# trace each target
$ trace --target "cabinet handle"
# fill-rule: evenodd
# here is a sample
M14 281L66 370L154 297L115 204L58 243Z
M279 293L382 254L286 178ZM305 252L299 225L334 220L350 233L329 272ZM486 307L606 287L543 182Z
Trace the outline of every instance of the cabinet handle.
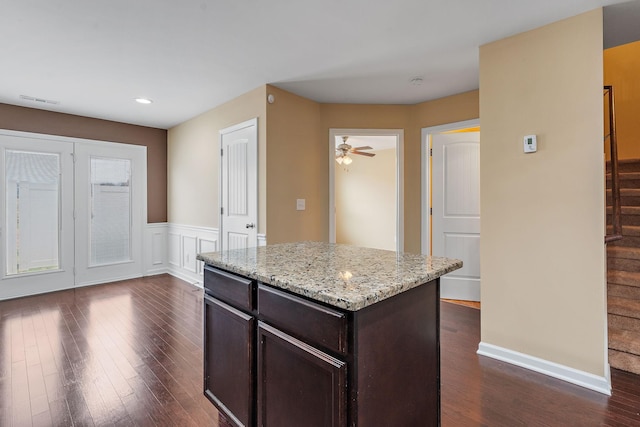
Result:
M250 224L246 224L246 228L248 229L251 228L255 228L255 224L253 223L248 223Z

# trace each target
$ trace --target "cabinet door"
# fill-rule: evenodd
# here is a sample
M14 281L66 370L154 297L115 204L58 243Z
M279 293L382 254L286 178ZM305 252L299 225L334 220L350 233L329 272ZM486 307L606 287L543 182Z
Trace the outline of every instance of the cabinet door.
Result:
M205 295L204 388L205 394L227 418L239 426L247 426L252 425L253 415L253 380L254 370L253 365L255 321L253 317L239 311L216 299Z
M341 427L346 425L346 363L300 341L260 321L258 327L259 346L258 353L258 425L262 427Z

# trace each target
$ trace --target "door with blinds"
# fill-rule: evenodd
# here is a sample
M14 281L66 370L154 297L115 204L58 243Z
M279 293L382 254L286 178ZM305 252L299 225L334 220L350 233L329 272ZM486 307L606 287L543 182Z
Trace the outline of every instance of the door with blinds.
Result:
M86 285L121 280L142 275L142 243L143 225L146 219L146 147L121 144L96 142L92 143L86 142L75 146L75 196L76 210L75 219L76 285Z
M46 140L14 134L10 135L0 133L1 194L0 201L1 222L0 227L2 249L1 253L0 299L4 299L74 287L73 196L73 145L55 140Z
M0 245L0 300L134 277L142 276L142 236L146 215L146 147L84 140L0 130Z

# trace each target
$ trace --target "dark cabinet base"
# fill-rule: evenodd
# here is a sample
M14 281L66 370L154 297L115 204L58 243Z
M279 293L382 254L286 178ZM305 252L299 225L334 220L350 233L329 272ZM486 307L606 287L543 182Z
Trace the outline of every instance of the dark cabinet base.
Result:
M266 324L259 322L258 331L258 426L296 427L303 426L307 427L346 426L346 363L316 349Z
M218 293L218 299L227 295L243 297L229 298L229 305L215 298L205 297L205 394L236 425L270 427L439 426L440 419L439 278L354 312L333 308L241 277L235 281L241 290L236 293L230 273L205 275L205 287ZM216 276L225 282L219 291L214 288ZM245 312L238 309L256 307Z
M354 365L357 369L350 377L352 388L352 425L363 426L440 426L440 359L439 336L439 286L432 282L373 305L354 313Z
M253 404L254 396L253 385L254 369L253 355L254 351L255 319L251 316L239 311L216 299L205 296L205 311L204 315L205 323L205 342L207 346L205 353L204 376L204 386L205 394L227 418L231 420L237 425L248 426L253 425Z

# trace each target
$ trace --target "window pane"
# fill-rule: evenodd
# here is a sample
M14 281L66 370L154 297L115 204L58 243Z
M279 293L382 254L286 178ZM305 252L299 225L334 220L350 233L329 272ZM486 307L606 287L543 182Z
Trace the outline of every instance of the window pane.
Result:
M121 262L130 260L131 206L130 191L131 169L131 161L127 159L122 159L91 157L91 195L90 262L91 266Z
M6 257L7 275L59 269L59 254L60 170L60 158L59 154L7 150L5 160L7 239Z

